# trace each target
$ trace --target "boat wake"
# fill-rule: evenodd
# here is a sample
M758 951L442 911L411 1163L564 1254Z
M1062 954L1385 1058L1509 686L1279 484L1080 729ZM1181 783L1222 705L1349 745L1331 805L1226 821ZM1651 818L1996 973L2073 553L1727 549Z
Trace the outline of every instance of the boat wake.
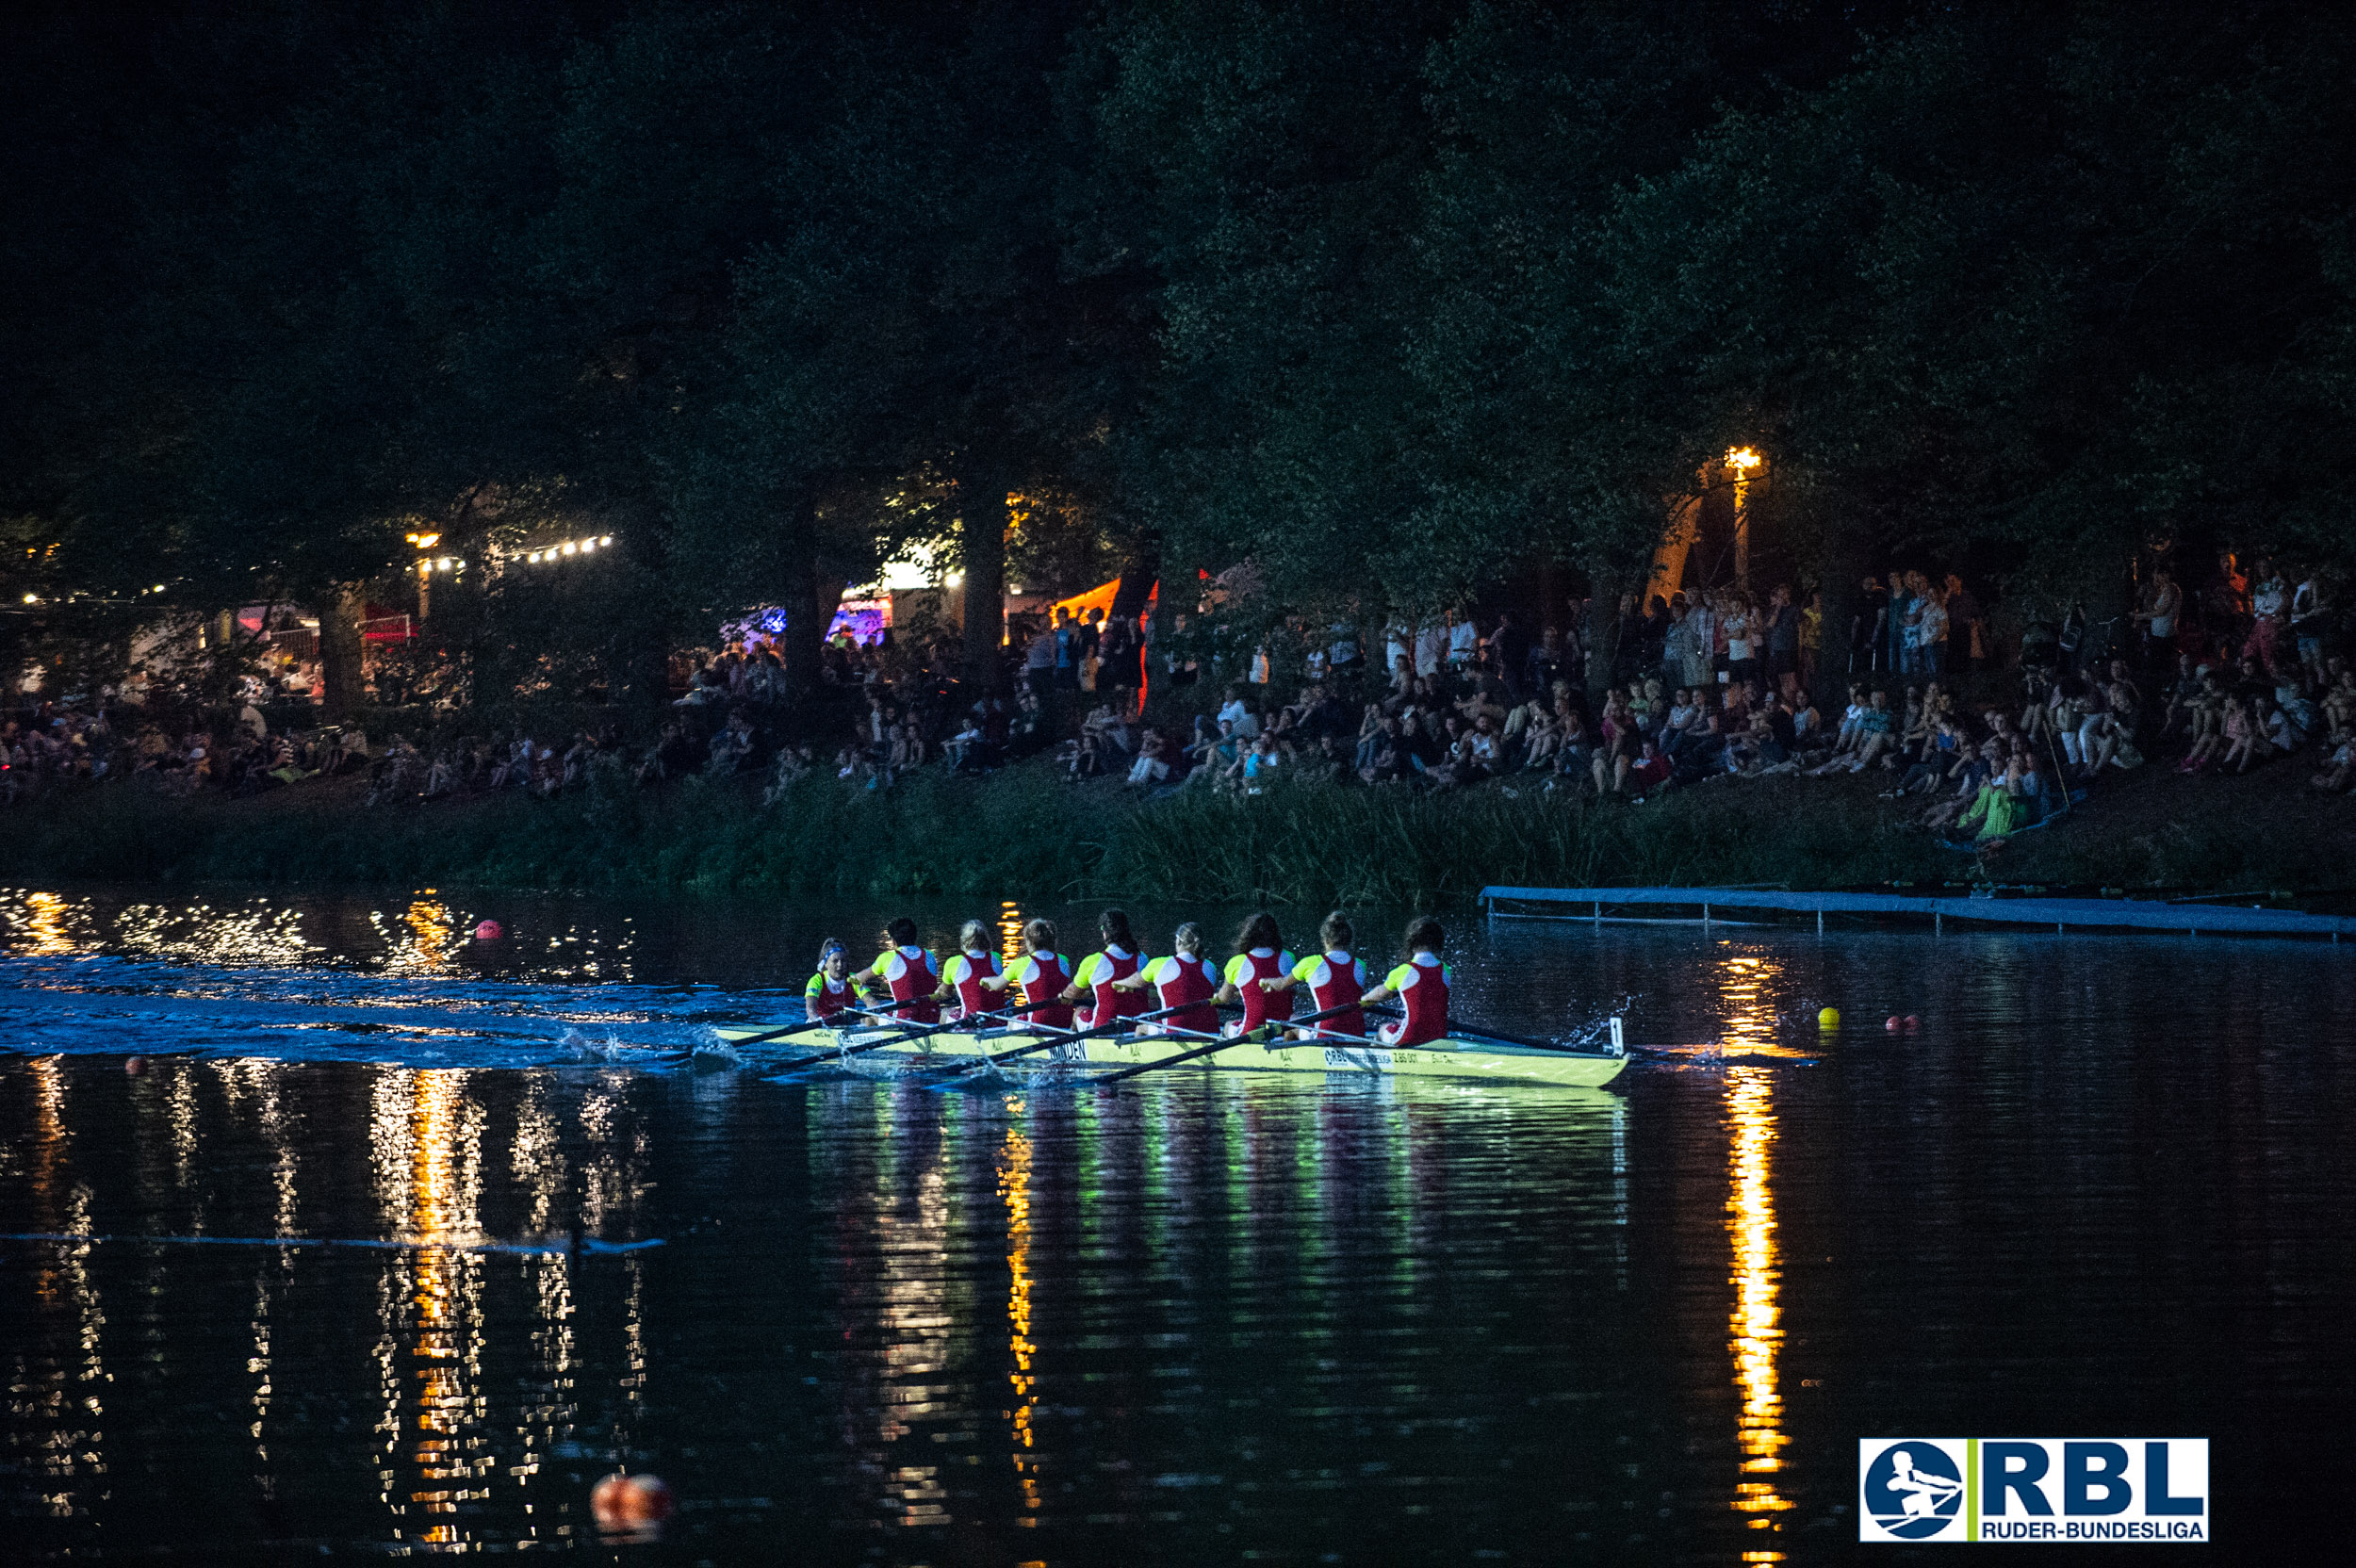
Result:
M735 995L708 987L527 984L459 975L429 976L366 974L333 969L238 969L103 956L0 958L0 1050L22 1054L147 1054L255 1057L291 1061L393 1061L410 1065L512 1067L581 1065L679 1066L694 1052L717 1043L711 1026L762 1014L775 1007L775 998Z

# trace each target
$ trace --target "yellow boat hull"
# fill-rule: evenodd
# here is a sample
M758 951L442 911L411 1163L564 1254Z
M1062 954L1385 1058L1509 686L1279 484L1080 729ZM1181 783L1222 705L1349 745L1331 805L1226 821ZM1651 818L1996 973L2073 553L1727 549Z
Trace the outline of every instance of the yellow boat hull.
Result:
M1627 1067L1626 1055L1537 1049L1472 1037L1450 1037L1404 1049L1383 1049L1317 1041L1272 1044L1239 1042L1186 1064L1231 1070L1365 1074L1370 1076L1480 1078L1593 1088L1611 1082ZM1131 1067L1163 1060L1208 1043L1198 1037L1129 1035L1099 1037L1055 1046L1004 1064L1009 1069L1073 1066ZM884 1046L867 1054L878 1058L932 1060L945 1063L1020 1048L1028 1037L1020 1032L975 1034L949 1030L896 1046ZM838 1031L818 1031L776 1044L781 1052L800 1047L810 1056L874 1042L891 1031L854 1027ZM766 1032L769 1026L746 1024L715 1031L729 1043Z

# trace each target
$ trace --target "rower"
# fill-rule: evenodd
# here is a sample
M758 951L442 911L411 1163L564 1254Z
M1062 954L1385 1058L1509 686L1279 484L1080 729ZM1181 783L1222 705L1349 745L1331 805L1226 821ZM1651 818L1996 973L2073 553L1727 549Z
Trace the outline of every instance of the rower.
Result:
M929 1025L940 1021L940 1010L934 998L941 980L940 959L918 942L918 927L913 920L904 916L892 919L883 930L884 951L872 964L852 977L855 983L888 989L894 1004L889 1010L892 1016L909 1024Z
M1110 907L1100 916L1100 933L1104 946L1080 962L1072 985L1062 994L1062 1000L1072 1001L1092 993L1088 1006L1078 1015L1077 1021L1082 1027L1093 1027L1144 1012L1142 995L1117 991L1117 983L1137 973L1140 961L1125 912Z
M1032 1023L1053 1029L1070 1029L1073 1008L1058 1000L1072 984L1072 969L1069 960L1055 953L1056 931L1052 922L1036 917L1022 928L1026 954L995 976L983 977L976 983L987 991L1001 992L1019 985L1027 1018Z
M1450 972L1437 956L1445 936L1439 921L1426 915L1410 922L1403 939L1407 959L1389 972L1383 983L1361 996L1362 1004L1372 1005L1399 997L1405 1015L1399 1022L1383 1024L1375 1037L1383 1046L1413 1046L1440 1038L1448 1035Z
M1364 1039L1365 1023L1356 1000L1368 985L1366 966L1351 955L1355 930L1345 915L1337 910L1328 915L1319 931L1325 953L1301 958L1287 974L1259 981L1260 988L1269 992L1287 992L1299 985L1307 984L1312 993L1312 1011L1332 1013L1315 1028L1295 1032L1298 1038L1334 1036Z
M1218 1033L1218 1013L1209 1001L1220 982L1217 966L1203 956L1203 939L1200 926L1192 921L1179 925L1173 935L1174 956L1150 960L1137 973L1114 982L1114 989L1125 998L1151 986L1156 990L1159 1009L1184 1008L1162 1021L1138 1024L1137 1034L1159 1034L1177 1031L1211 1036Z
M1004 973L1004 963L988 943L991 928L978 919L965 922L959 935L960 952L947 959L941 969L941 984L933 995L937 1003L955 999L957 1004L957 1017L972 1018L990 1010L990 1002L981 983L985 977L998 976Z
M1223 983L1213 1001L1220 1003L1240 1002L1244 1012L1240 1022L1229 1026L1229 1034L1246 1035L1265 1022L1282 1022L1293 1015L1293 999L1288 991L1269 991L1255 982L1288 975L1297 960L1284 949L1274 916L1262 910L1245 921L1235 940L1237 951L1225 967Z
M858 1004L861 997L857 979L850 973L847 949L838 939L828 938L822 943L818 970L805 986L806 1017L812 1021L829 1018Z

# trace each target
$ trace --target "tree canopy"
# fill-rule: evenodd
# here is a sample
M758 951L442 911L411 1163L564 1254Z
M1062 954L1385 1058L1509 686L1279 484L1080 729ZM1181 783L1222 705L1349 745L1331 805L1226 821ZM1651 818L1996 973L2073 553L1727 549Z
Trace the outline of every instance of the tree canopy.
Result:
M1672 510L1714 455L1738 443L1767 454L1803 570L1835 593L1888 550L1970 564L1993 588L2100 598L2143 547L2177 541L2347 561L2336 469L2350 433L2356 237L2347 45L2318 7L994 0L940 6L409 3L21 10L7 115L0 427L7 657L63 627L60 599L122 623L258 600L345 600L407 564L420 527L477 552L581 525L619 540L594 649L615 691L667 643L757 602L814 639L825 605L918 542L966 574L976 674L993 645L1012 523L1064 529L1078 544L1013 538L1018 569L1065 574L1155 559L1188 577L1250 563L1268 607L1415 612L1478 593L1537 564L1634 587ZM476 623L482 676L505 679L536 634L490 596Z

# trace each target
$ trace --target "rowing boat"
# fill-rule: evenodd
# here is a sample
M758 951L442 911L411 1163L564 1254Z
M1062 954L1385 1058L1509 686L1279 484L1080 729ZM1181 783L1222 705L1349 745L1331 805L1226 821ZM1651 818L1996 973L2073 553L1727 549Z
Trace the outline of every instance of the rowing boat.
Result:
M1325 1040L1270 1044L1238 1042L1195 1064L1227 1070L1366 1074L1371 1076L1463 1077L1532 1082L1569 1086L1597 1086L1612 1081L1627 1066L1627 1056L1613 1052L1535 1048L1492 1039L1465 1032L1403 1049L1386 1049ZM1011 1049L1042 1036L1023 1029L973 1033L949 1031L913 1039L901 1048L877 1044L894 1032L887 1028L855 1026L803 1037L797 1043L816 1048L815 1054L867 1044L878 1057L908 1057L947 1064ZM1133 1067L1163 1060L1200 1047L1205 1039L1194 1036L1125 1035L1071 1041L1007 1063L1009 1070L1071 1066ZM731 1043L768 1032L762 1025L747 1024L716 1029L720 1039Z

